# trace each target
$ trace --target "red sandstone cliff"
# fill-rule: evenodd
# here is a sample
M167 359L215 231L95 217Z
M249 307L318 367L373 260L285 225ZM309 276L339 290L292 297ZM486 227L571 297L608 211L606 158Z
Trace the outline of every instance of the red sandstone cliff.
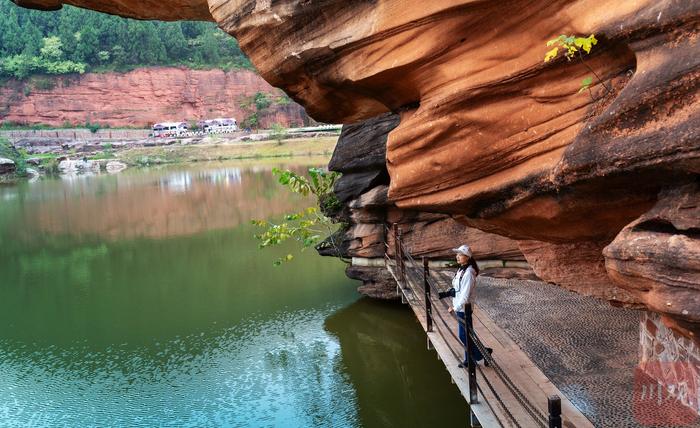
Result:
M449 214L466 225L521 241L520 249L541 278L583 293L668 314L689 330L700 332L700 286L697 282L700 220L697 210L698 190L688 184L697 182L700 165L700 107L699 2L670 0L584 0L492 1L452 0L424 2L405 0L363 1L281 1L277 2L209 0L210 12L221 28L233 35L267 81L285 90L319 120L352 123L390 110L400 114L400 123L387 137L386 164L390 182L388 197L399 209ZM543 62L547 41L561 34L595 35L600 42L585 60ZM601 79L593 83L591 95L578 93L582 78L594 74Z
M126 73L89 73L81 76L59 77L47 77L53 89L41 89L31 82L11 81L0 89L0 120L32 124L38 123L59 126L67 122L74 124L89 122L113 126L149 126L156 122L189 120L219 117L236 117L240 123L250 112L241 107L242 99L260 92L271 94L274 100L283 94L271 86L256 73L245 70L225 72L221 70L194 70L170 67L153 67L139 69ZM277 122L286 126L305 123L307 117L302 107L293 102L286 105L273 104L263 113L258 115L263 128Z

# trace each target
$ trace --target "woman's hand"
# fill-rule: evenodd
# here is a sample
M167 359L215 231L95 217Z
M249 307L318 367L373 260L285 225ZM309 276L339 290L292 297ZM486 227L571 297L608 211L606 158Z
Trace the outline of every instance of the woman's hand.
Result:
M450 306L448 310L448 313L452 314L453 312L454 314L454 308Z

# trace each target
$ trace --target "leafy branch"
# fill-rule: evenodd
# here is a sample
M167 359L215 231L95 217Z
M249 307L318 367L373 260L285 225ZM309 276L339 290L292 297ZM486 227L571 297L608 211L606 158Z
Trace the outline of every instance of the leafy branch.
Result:
M562 35L547 42L548 47L554 46L551 50L547 51L544 58L545 63L557 57L561 49L568 61L578 56L581 62L590 72L594 74L600 84L605 88L608 93L612 93L612 89L602 81L600 77L584 60L582 51L589 55L593 47L599 43L594 34L587 37L581 37ZM591 98L595 101L591 92L590 87L593 81L592 77L588 76L582 80L578 93L588 90Z
M307 208L299 212L285 215L283 223L276 223L265 220L252 220L252 224L265 229L262 233L254 235L260 242L258 247L263 248L278 245L291 239L301 244L302 251L319 243L324 235L330 235L331 244L338 248L334 240L333 234L335 226L333 220L324 214L324 208L338 204L333 191L333 187L340 174L336 172L330 172L317 168L309 168L307 177L288 170L281 170L274 167L273 172L279 182L293 192L305 196L312 194L317 197L317 206ZM285 256L277 259L273 264L277 266L294 259L292 253Z

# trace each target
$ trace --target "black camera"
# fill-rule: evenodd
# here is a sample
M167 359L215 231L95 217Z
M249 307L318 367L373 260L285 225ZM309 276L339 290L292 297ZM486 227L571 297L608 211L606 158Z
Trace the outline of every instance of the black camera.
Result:
M456 293L454 288L450 288L450 289L446 291L442 291L438 293L439 299L442 299L448 297L455 297Z

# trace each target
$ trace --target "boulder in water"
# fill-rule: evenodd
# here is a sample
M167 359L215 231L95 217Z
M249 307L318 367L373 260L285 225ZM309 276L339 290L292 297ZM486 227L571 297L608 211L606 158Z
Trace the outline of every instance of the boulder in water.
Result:
M90 174L94 173L98 173L100 169L100 163L96 161L88 160L70 160L62 160L59 164L59 169L62 174L71 175Z
M0 158L0 175L8 174L13 173L16 171L16 165L14 161L10 159L6 158Z
M106 165L106 171L109 173L117 173L122 171L128 167L128 165L123 162L119 161L109 161Z

